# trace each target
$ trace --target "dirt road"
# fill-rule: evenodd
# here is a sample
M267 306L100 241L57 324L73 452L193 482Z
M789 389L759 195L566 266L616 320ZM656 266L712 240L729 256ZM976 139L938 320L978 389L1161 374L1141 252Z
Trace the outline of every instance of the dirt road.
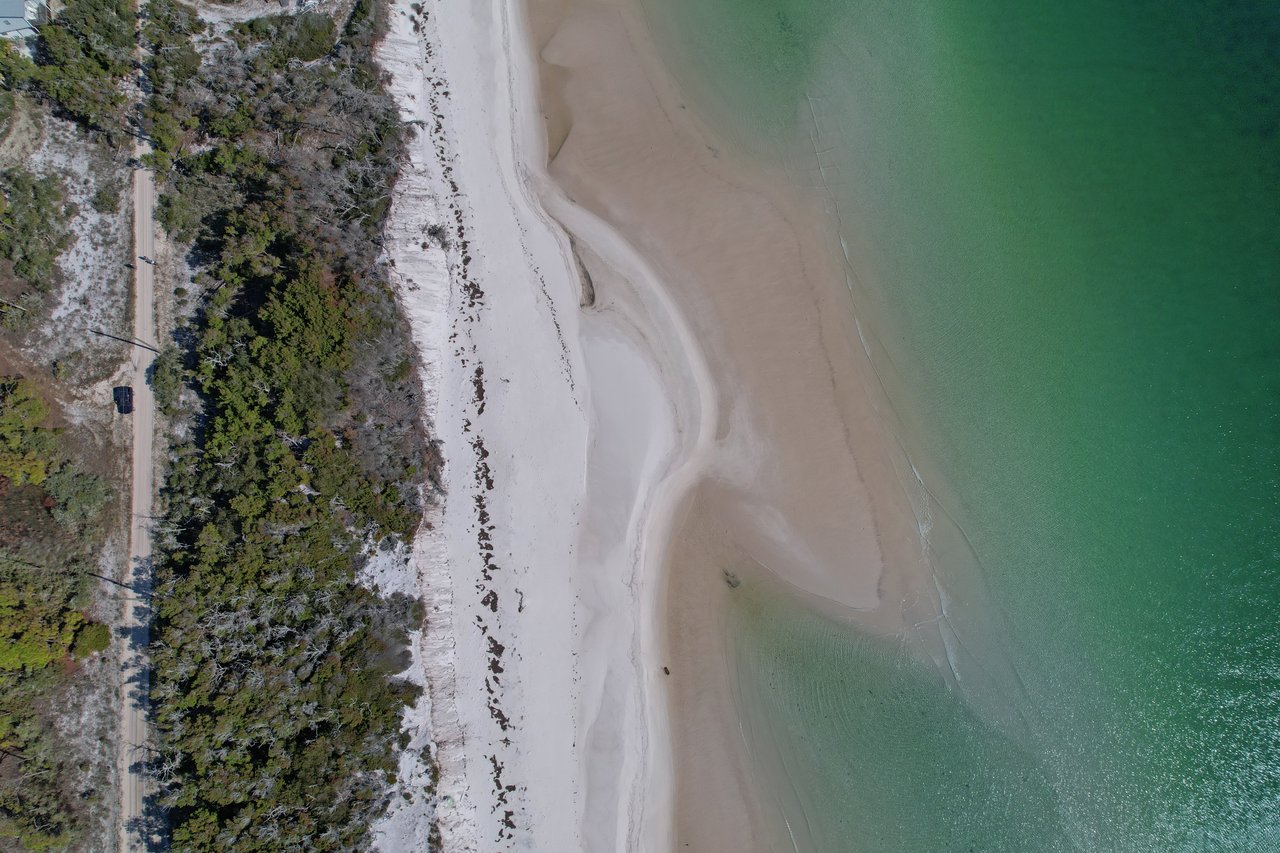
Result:
M129 640L122 654L122 697L119 748L119 775L121 787L119 850L144 850L150 845L142 833L146 789L143 765L147 748L147 669L146 646L149 637L152 545L151 527L154 487L153 453L154 441L154 400L147 374L155 355L149 350L135 345L132 358L132 384L134 392L131 518L129 541L130 554L124 582L130 588L125 602L122 624ZM153 266L138 256L155 257L153 207L155 192L153 173L140 167L133 173L134 235L134 338L149 344L156 344ZM135 158L145 153L140 143Z

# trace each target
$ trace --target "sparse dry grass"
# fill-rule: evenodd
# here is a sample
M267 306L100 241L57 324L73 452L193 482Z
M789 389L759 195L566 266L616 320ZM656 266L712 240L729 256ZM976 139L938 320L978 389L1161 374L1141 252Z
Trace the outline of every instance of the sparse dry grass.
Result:
M127 358L126 346L92 334L91 328L126 337L131 329L131 272L126 264L132 262L131 206L126 193L116 211L104 214L95 209L92 198L103 185L125 186L130 178L126 158L91 139L69 122L48 120L44 137L29 159L29 169L63 175L68 201L77 211L68 224L73 236L73 242L59 260L60 280L22 344L35 361L50 365L60 362L66 376L86 386L107 381Z

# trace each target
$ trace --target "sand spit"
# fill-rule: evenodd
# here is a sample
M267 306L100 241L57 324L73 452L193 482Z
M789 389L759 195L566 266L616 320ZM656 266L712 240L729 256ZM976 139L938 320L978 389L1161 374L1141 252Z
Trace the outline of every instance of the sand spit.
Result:
M669 293L671 315L683 316L705 352L714 398L700 409L710 438L694 454L699 464L670 537L658 529L647 547L666 552L666 655L674 768L674 848L700 850L804 849L805 828L786 826L776 805L777 787L756 780L734 704L734 671L725 615L733 589L745 581L787 591L872 633L914 634L921 650L946 666L946 651L938 626L939 599L922 545L919 486L887 424L892 420L853 311L854 259L843 257L817 152L810 172L771 173L743 157L699 122L658 60L644 23L628 0L529 0L531 33L540 61L540 96L552 158L548 173L575 205L628 239L648 262L654 284ZM600 299L610 292L588 258L582 257ZM548 205L577 238L575 225Z
M536 70L521 16L498 0L489 4L395 2L379 57L406 120L416 124L408 165L396 188L386 247L421 358L431 432L443 444L443 497L417 539L412 562L428 611L419 653L430 695L405 720L416 746L429 729L434 756L404 755L402 778L426 779L432 756L440 772L437 797L398 797L377 835L381 850L419 849L436 819L445 850L663 849L669 839L670 779L658 618L664 602L659 570L676 507L706 460L715 399L693 337L642 256L603 221L571 202L545 176L544 128L536 106Z

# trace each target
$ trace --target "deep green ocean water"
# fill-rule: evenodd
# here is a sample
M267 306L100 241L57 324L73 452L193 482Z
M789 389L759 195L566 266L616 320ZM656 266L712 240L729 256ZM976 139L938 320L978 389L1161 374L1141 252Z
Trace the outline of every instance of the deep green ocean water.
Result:
M655 37L699 112L757 157L793 168L797 184L830 198L849 257L852 300L886 381L902 439L928 486L936 569L943 588L985 590L950 602L957 637L968 649L959 690L902 642L869 639L762 592L744 591L735 614L736 678L759 770L772 780L800 850L1280 850L1280 4L1273 2L1013 2L1009 0L643 0Z

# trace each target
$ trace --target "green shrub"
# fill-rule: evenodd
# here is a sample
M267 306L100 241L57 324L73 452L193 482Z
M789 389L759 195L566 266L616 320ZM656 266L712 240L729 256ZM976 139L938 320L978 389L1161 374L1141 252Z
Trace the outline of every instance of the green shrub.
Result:
M25 85L34 78L36 71L36 65L25 55L19 50L13 42L7 39L0 39L0 86L7 90L12 90Z
M54 461L53 434L40 426L50 413L34 385L21 377L0 377L0 475L15 486L30 484L37 485L44 482Z
M335 26L331 17L321 13L303 13L292 15L271 16L255 19L238 25L233 32L240 44L247 46L256 42L267 45L262 55L268 65L273 68L282 68L292 59L310 62L322 58L334 48Z
M165 414L172 414L184 384L184 371L181 361L181 356L176 347L166 346L153 362L151 385L157 407Z
M119 187L113 184L103 184L94 193L91 200L93 208L98 212L104 214L114 213L118 210L120 201L120 192Z
M91 128L116 132L123 127L126 101L119 84L132 68L135 43L133 7L125 0L69 0L55 20L40 26L36 54L37 69L32 77L38 88L68 115Z
M103 626L89 625L80 609L89 593L87 578L101 540L74 526L91 517L105 499L106 487L96 478L84 475L67 459L58 431L43 426L50 412L34 383L15 377L0 377L0 473L9 483L0 492L0 748L8 757L20 756L21 774L0 774L0 848L70 850L82 832L76 816L84 812L74 781L80 774L68 749L38 709L47 707L71 676L57 663L104 647Z
M0 254L13 262L15 273L39 289L48 290L52 285L56 260L70 243L70 234L65 225L66 211L61 183L52 175L37 177L19 167L0 174Z
M111 632L109 626L102 623L92 622L83 626L76 635L72 650L73 656L79 659L86 658L92 654L106 650L110 644Z
M100 477L78 471L73 465L64 465L48 477L44 484L45 490L56 503L52 511L56 520L68 529L79 530L87 527L97 520L110 497L108 487Z
M11 91L6 91L0 90L0 132L6 129L7 124L16 107L16 103L14 95Z

